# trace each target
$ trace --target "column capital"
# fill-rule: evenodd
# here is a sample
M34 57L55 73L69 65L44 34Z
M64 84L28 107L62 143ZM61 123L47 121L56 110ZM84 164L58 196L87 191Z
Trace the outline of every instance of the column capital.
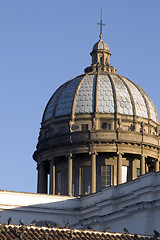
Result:
M147 155L143 153L142 152L141 156L147 158Z
M98 155L98 153L94 150L93 150L89 152L89 155Z
M118 150L117 155L124 155L124 152L120 151L119 152Z
M71 152L65 155L67 158L73 158L73 154Z

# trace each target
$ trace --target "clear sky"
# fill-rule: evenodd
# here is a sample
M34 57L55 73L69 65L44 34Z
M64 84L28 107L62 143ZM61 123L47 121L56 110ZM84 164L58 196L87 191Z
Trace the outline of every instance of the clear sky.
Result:
M103 8L103 22L107 24L103 29L103 38L108 44L112 53L111 60L111 64L118 69L118 73L129 78L143 88L149 94L157 109L160 118L160 77L159 73L160 65L160 0L80 0L82 1L71 0L0 0L0 109L1 113L0 120L0 189L5 190L36 192L37 178L36 165L32 158L33 151L35 151L43 112L46 104L56 88L66 81L79 74L83 73L84 68L91 64L91 60L90 53L93 45L99 38L99 27L97 23L100 17L100 9Z

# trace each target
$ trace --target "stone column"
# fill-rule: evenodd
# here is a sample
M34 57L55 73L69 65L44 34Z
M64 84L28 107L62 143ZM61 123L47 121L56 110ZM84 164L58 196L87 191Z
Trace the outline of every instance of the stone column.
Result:
M53 159L51 160L50 161L50 194L56 195L55 194L55 160Z
M38 165L38 182L37 191L38 193L42 193L47 194L47 183L48 177L47 179L47 174L44 163L43 162L39 164Z
M40 183L41 179L40 172L40 168L39 164L37 164L37 168L36 168L38 172L37 175L37 193L40 193Z
M72 196L72 154L70 153L68 157L68 195L71 196Z
M79 186L78 191L78 195L81 195L82 193L81 189L82 191L82 169L83 168L79 167L79 182L78 180L79 184L78 188Z
M157 159L155 159L155 172L159 172L159 160Z
M135 165L135 160L133 158L132 163L132 180L136 179L137 177L137 175Z
M91 174L92 178L91 185L91 193L95 193L96 191L96 152L95 151L91 153Z
M117 157L117 185L121 184L122 182L122 153L120 152L116 153L118 154Z
M140 164L140 174L143 175L145 174L145 155L143 154L141 155Z

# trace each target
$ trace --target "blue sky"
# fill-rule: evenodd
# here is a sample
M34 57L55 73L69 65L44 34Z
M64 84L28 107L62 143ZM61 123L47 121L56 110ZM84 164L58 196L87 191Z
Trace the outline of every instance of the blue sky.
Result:
M90 65L91 61L90 53L93 45L99 38L99 27L97 23L100 17L100 9L103 8L103 22L107 24L103 29L103 38L108 44L112 53L111 60L111 64L118 69L118 73L129 78L143 88L149 95L153 101L158 111L160 117L160 98L159 94L160 84L160 78L159 74L160 64L160 0L111 0L92 0L83 1L61 0L57 1L53 0L0 0L0 107L1 111L0 126L0 189L7 190L30 192L36 192L36 183L37 179L36 164L32 159L32 155L36 148L37 141L43 112L46 104L49 99L58 86L76 75L83 73L84 68Z

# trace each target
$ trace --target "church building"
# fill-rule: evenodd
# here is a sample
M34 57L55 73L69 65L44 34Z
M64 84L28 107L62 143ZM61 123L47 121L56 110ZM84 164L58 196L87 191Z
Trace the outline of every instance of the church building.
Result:
M72 229L102 231L107 228L109 232L116 232L123 233L127 227L129 233L147 235L144 239L152 239L149 235L154 235L154 229L160 230L160 174L159 170L160 152L159 122L156 109L151 99L143 89L129 79L117 73L117 69L110 64L111 53L108 45L102 38L102 21L101 19L99 40L94 45L90 54L92 59L91 65L85 68L83 73L64 83L53 93L44 110L37 146L32 158L37 162L37 194L5 191L0 191L0 222L6 224L8 217L12 218L13 224L18 224L19 219L23 219L26 225L30 224L32 220L36 218L36 224L41 229L47 222L52 228L57 223L64 227L68 222ZM126 239L122 237L104 237L98 239ZM73 230L72 234L75 234L75 240L78 233ZM127 239L140 239L132 237Z

